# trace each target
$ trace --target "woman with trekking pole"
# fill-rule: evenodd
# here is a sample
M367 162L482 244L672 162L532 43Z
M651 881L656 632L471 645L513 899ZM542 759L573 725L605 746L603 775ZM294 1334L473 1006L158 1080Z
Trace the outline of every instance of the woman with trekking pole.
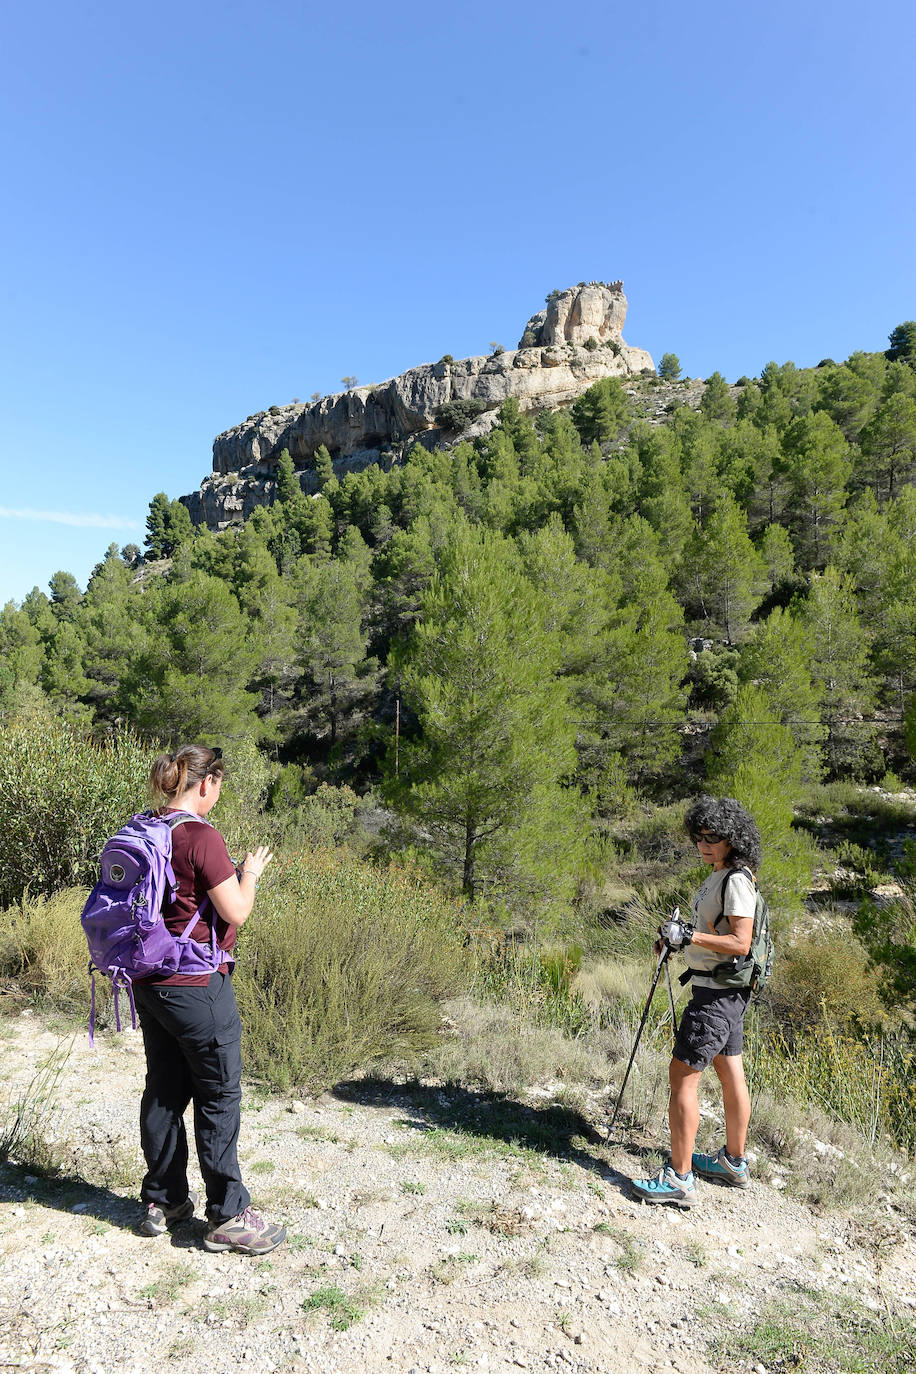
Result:
M682 922L676 914L662 925L654 949L660 960L664 951L683 950L693 988L678 1028L669 1073L670 1095L669 1103L670 1157L657 1177L632 1180L633 1194L642 1201L687 1207L696 1203L695 1175L731 1186L747 1187L750 1176L745 1152L751 1105L742 1060L744 1018L751 991L750 986L726 987L715 975L722 964L747 956L751 948L757 899L755 877L762 855L759 829L751 816L735 799L705 797L692 804L685 818L685 828L698 849L701 860L712 869L693 900L692 923ZM714 1156L693 1151L700 1118L698 1092L701 1073L712 1063L723 1093L726 1141Z
M196 1148L206 1191L207 1228L203 1243L208 1251L234 1250L251 1255L265 1255L285 1240L285 1227L270 1223L249 1207L250 1196L242 1180L237 1154L241 1099L241 1025L231 978L236 934L252 912L256 883L273 856L265 845L248 854L239 870L230 859L223 838L206 818L220 796L224 770L221 750L191 744L155 759L150 776L151 791L162 804L157 814L171 827L171 861L178 892L163 907L164 922L174 937L191 937L187 956L178 962L178 972L160 971L132 984L146 1052L147 1076L141 1103L141 1141L147 1167L140 1194L146 1209L139 1226L142 1233L155 1236L194 1214L197 1197L190 1191L187 1174L188 1147L183 1113L193 1100Z

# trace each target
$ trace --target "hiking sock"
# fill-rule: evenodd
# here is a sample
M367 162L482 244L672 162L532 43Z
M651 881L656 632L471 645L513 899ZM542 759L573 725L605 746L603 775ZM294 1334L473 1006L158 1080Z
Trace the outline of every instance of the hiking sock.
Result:
M739 1168L745 1161L745 1156L741 1155L736 1157L731 1155L726 1148L724 1151L725 1157L732 1167Z
M682 1174L678 1171L671 1164L672 1171L678 1179L682 1182L686 1182L689 1177L691 1171Z

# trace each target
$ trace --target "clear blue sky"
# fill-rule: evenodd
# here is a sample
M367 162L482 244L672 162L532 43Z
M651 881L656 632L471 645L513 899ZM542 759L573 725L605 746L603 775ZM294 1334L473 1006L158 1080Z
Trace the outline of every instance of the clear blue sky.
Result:
M286 0L162 0L156 5L33 3L8 8L0 32L5 59L0 105L5 211L0 221L4 326L0 334L0 601L20 598L60 567L84 581L111 541L141 543L150 497L191 492L210 469L212 437L258 408L339 389L344 374L375 382L425 360L486 352L491 339L511 348L548 291L586 279L623 279L630 304L625 339L658 357L671 349L691 375L757 373L771 359L805 365L885 346L893 325L916 316L916 216L911 89L916 19L911 1L765 4L516 3L303 5Z

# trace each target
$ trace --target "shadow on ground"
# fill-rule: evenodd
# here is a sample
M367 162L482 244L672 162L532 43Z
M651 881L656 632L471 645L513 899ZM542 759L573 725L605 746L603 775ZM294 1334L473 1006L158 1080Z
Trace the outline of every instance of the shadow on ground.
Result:
M575 1164L613 1184L628 1186L628 1178L611 1167L607 1159L606 1140L580 1111L555 1103L534 1107L501 1093L479 1091L460 1086L438 1087L415 1083L402 1083L378 1076L339 1082L331 1092L336 1099L369 1107L402 1108L406 1113L400 1124L419 1132L449 1131L479 1142L499 1142Z
M94 1219L99 1223L101 1233L107 1226L134 1233L143 1214L139 1201L134 1198L125 1198L107 1187L91 1184L73 1175L45 1176L10 1162L0 1165L0 1204L36 1204L44 1208ZM196 1248L203 1232L203 1223L197 1218L176 1226L169 1234L171 1244L177 1248Z

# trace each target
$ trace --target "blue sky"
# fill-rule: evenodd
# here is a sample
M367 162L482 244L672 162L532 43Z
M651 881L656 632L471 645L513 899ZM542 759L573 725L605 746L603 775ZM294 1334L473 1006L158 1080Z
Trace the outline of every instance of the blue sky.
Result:
M4 68L0 107L5 212L0 219L3 321L0 344L0 605L65 568L82 584L110 542L141 544L150 497L191 492L210 469L212 437L258 408L340 389L344 374L376 382L423 361L487 352L491 339L511 348L546 293L584 279L623 279L630 304L625 339L655 356L674 350L690 375L758 373L771 358L805 365L885 346L893 325L916 316L916 209L910 87L916 20L910 2L725 4L488 3L318 6L281 0L163 0L153 8L99 0L85 7L35 0L0 21Z

